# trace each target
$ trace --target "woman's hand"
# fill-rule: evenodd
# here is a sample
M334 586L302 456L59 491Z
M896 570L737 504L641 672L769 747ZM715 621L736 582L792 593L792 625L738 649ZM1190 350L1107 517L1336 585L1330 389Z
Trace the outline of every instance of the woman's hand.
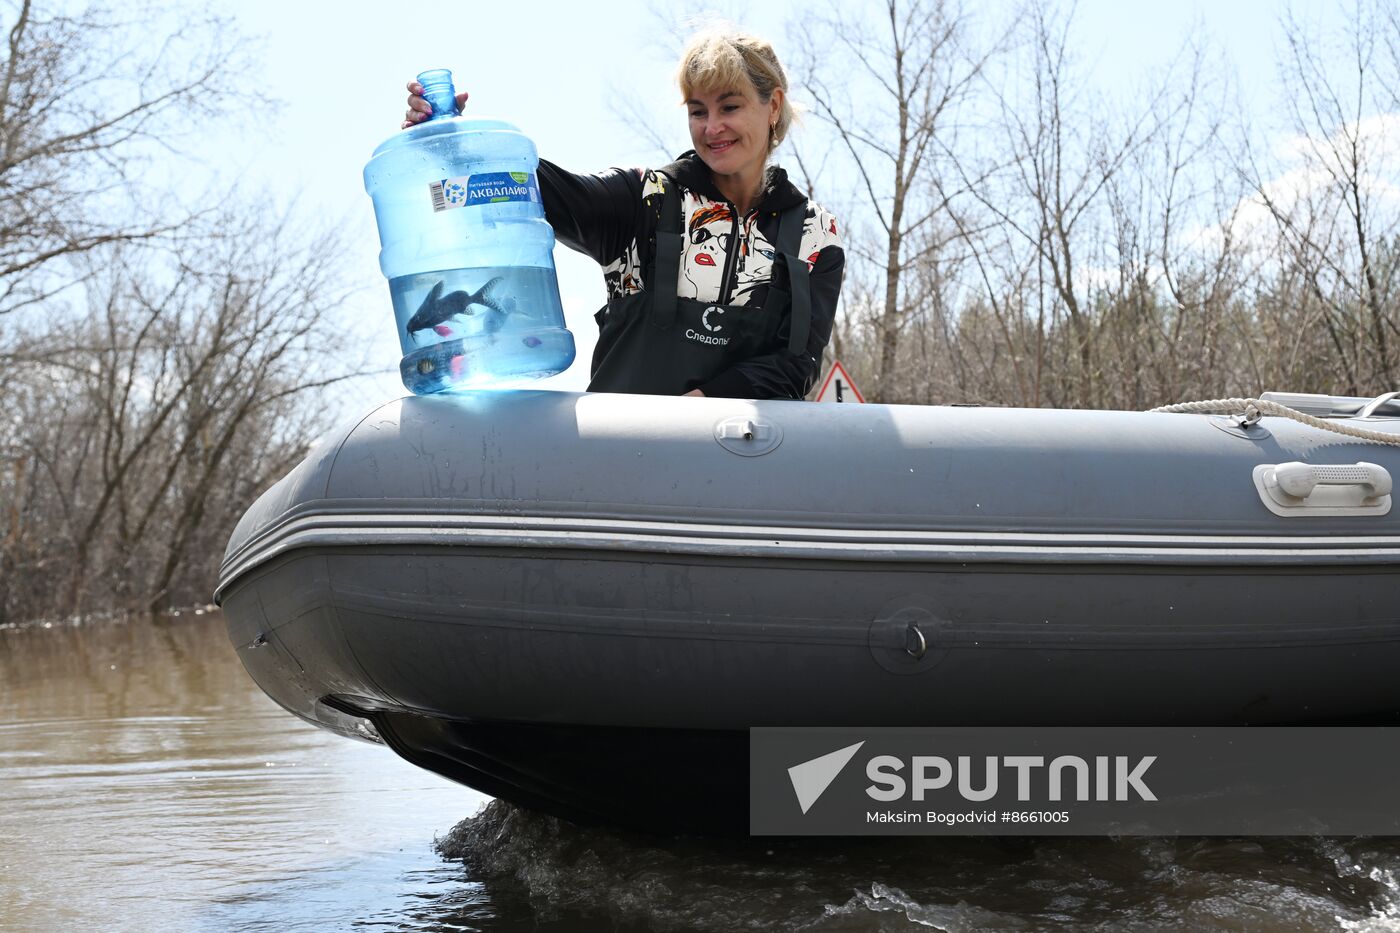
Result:
M705 397L703 392L697 388L684 393L682 397Z
M408 106L401 129L407 129L429 118L432 113L432 106L423 96L423 86L415 80L407 83L407 90L411 93L407 100ZM454 95L458 112L462 110L469 96L468 92L463 91Z

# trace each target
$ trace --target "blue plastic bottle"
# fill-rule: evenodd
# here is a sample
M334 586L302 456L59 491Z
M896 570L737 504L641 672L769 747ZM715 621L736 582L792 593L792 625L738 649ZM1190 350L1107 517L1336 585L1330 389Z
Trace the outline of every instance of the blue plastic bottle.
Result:
M450 71L436 69L417 76L434 111L430 119L392 137L377 148L364 171L365 188L373 199L381 245L380 264L389 284L403 355L400 366L405 387L417 394L476 387L507 385L563 372L575 358L574 338L566 328L552 255L554 235L544 216L536 175L539 160L533 143L508 122L457 116Z

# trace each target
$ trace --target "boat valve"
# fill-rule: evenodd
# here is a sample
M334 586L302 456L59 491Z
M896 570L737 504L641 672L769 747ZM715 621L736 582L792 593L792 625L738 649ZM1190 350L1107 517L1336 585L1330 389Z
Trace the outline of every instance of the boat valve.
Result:
M773 450L782 442L782 429L776 424L742 416L730 418L720 422L715 426L714 435L717 441L729 451L744 456L758 456Z
M752 420L735 418L721 423L717 428L717 436L722 439L736 439L741 438L747 441L751 441L760 433L759 429Z

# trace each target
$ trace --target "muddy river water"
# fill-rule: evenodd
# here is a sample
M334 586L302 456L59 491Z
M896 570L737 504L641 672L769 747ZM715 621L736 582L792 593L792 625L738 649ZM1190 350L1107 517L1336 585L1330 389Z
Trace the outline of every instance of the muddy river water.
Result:
M386 749L321 732L282 712L246 677L215 613L184 613L167 619L0 628L0 930L816 930L1309 930L1400 931L1400 839L1105 839L757 840L727 843L647 839L583 829L498 804L401 761Z

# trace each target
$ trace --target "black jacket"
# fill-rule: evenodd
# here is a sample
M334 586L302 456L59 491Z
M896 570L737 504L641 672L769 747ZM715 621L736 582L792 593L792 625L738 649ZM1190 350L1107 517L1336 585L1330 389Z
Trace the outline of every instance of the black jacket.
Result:
M634 294L652 286L646 279L650 273L664 180L672 179L681 190L686 234L678 292L681 297L750 307L759 314L766 298L778 215L783 209L807 200L779 167L769 167L759 203L742 219L714 186L708 169L694 152L689 152L659 171L613 169L597 175L575 175L541 160L538 174L546 216L561 243L588 255L603 266L610 299ZM810 335L806 353L788 352L789 322L783 321L770 348L719 373L699 388L709 397L802 399L818 378L822 353L830 338L844 267L844 252L834 217L809 201L804 224L801 255L809 264L812 313Z

